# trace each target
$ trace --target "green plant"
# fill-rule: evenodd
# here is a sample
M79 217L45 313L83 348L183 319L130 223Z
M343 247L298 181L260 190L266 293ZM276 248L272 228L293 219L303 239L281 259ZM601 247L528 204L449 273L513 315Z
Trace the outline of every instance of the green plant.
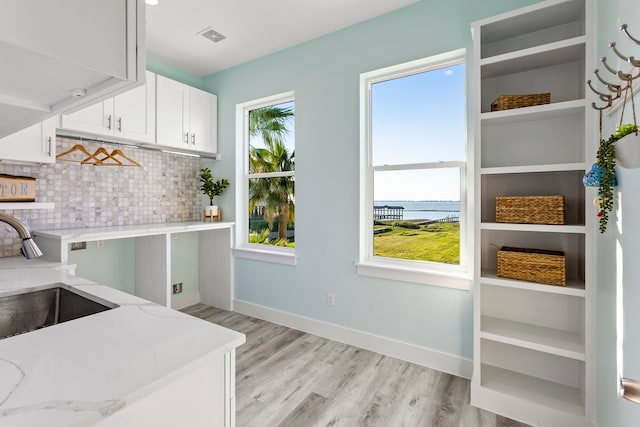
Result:
M601 140L597 153L597 160L600 170L598 196L599 194L599 209L598 213L599 221L599 229L602 234L606 231L609 215L613 208L613 188L615 185L615 168L616 164L615 157L615 142L629 134L638 131L638 127L634 124L621 124L611 136L606 140Z
M214 205L213 204L214 197L222 195L225 189L229 186L229 182L227 179L223 178L214 181L210 168L203 168L200 172L200 179L201 185L200 189L202 193L208 197L210 201L210 205Z

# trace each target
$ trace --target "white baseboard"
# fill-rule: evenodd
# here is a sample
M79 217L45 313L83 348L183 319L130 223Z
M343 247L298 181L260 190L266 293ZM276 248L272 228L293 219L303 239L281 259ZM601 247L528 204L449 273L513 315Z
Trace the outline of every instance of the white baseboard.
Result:
M172 295L171 302L171 308L175 310L180 310L200 302L200 295L199 291L194 293L182 294Z
M473 364L471 359L461 357L389 338L350 328L278 310L236 299L234 303L234 311L247 315L265 320L291 328L386 355L433 369L469 379L471 378Z

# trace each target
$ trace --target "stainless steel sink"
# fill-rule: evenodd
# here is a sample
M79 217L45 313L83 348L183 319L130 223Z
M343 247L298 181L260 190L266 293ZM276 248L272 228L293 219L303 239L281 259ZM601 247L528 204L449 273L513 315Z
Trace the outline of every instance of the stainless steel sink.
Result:
M117 305L88 294L60 283L8 296L0 297L0 340L5 338L91 315L117 307Z

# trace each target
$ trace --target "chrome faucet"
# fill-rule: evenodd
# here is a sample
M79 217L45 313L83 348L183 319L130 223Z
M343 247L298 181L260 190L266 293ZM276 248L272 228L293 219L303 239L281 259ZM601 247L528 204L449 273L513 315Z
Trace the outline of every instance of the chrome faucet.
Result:
M21 251L22 255L28 259L32 259L43 255L41 251L36 244L32 239L29 231L25 225L17 219L11 216L1 213L0 214L0 221L4 222L13 227L17 232L19 236L22 240L22 246Z

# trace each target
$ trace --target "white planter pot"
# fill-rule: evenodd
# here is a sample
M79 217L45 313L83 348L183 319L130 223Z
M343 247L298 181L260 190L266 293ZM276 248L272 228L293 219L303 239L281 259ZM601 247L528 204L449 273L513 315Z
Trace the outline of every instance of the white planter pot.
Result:
M207 217L214 217L218 215L218 206L216 205L212 205L214 206L207 206L205 210L205 213Z
M640 131L638 134L632 133L615 142L615 155L617 164L628 169L640 168Z

